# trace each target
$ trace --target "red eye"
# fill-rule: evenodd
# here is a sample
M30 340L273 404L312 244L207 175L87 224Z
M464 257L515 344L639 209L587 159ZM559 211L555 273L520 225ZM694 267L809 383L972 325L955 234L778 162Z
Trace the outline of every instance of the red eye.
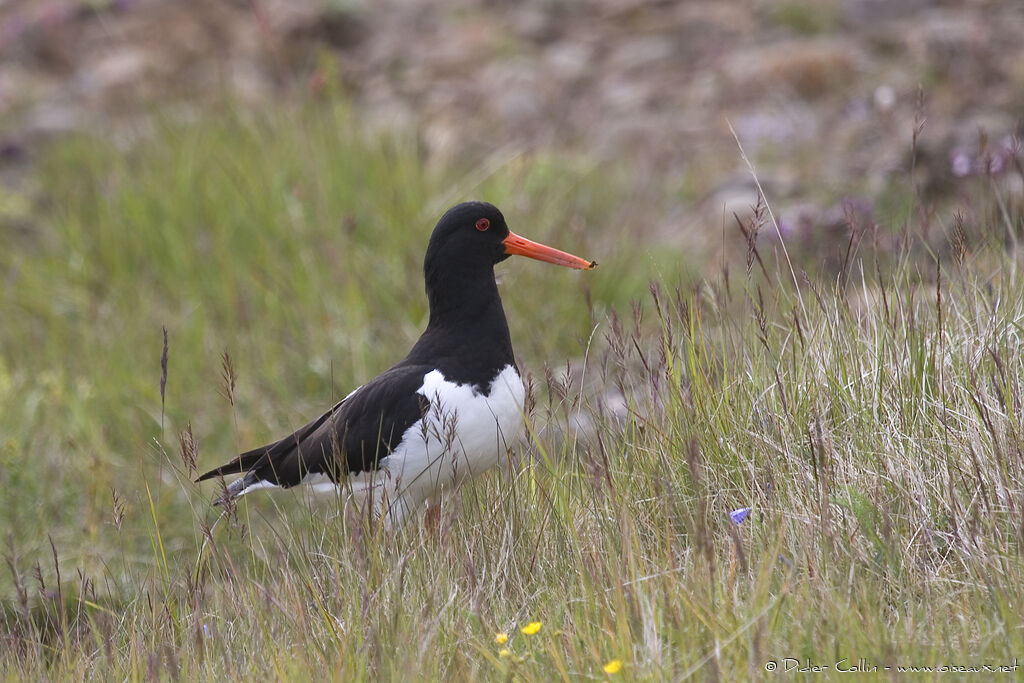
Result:
M477 230L482 232L488 230L490 226L490 221L486 218L482 218L477 220L475 226Z

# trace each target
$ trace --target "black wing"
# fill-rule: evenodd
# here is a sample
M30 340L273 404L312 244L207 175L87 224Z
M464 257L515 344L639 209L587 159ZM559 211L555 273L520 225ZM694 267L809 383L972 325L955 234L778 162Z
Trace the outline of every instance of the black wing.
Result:
M234 497L246 487L262 480L283 487L295 486L308 474L323 473L336 482L344 475L379 469L379 462L396 447L407 429L423 416L427 406L427 398L417 392L430 368L420 365L404 365L400 364L383 373L345 398L325 413L285 438L268 445L243 453L230 462L201 475L197 481L233 474L245 474L243 478L228 488L229 496Z

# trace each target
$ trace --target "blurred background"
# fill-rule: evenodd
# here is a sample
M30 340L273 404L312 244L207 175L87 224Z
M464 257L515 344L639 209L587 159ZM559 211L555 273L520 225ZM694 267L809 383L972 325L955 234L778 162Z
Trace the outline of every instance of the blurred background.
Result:
M1010 166L1024 109L1024 6L1013 0L780 0L645 2L634 0L420 1L272 0L2 0L0 6L0 155L7 198L0 221L27 220L27 203L11 200L23 172L46 142L74 132L95 131L126 144L144 135L154 112L182 121L199 115L204 102L231 100L254 110L328 97L342 97L376 128L411 132L427 165L501 165L517 154L547 152L601 166L624 181L630 194L618 224L656 245L706 248L711 233L719 244L724 217L750 210L758 195L729 127L734 128L783 226L795 237L814 241L842 218L839 199L860 196L859 211L891 209L893 177L909 172L915 118L927 120L916 151L920 188L929 196L955 199L960 178Z

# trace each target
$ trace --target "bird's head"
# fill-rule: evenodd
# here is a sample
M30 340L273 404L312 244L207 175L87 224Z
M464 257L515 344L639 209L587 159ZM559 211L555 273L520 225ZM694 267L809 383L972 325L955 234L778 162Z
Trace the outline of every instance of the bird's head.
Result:
M596 263L524 238L510 231L502 214L495 206L485 202L474 201L456 205L447 211L438 222L431 236L425 260L425 269L429 275L435 268L450 270L475 269L479 267L489 268L512 255L521 255L554 264L577 269L593 269Z

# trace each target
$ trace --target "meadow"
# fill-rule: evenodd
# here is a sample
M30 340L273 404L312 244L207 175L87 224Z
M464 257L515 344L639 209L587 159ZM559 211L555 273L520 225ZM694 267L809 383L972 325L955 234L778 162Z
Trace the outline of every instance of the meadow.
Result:
M541 152L463 168L435 168L422 159L414 139L369 132L341 103L251 113L228 107L189 122L160 122L131 142L79 137L52 145L33 172L39 201L31 226L8 232L0 257L0 509L6 571L0 578L0 670L6 679L254 679L599 680L770 679L804 666L829 675L854 667L900 677L901 668L942 673L1015 666L1024 656L1024 409L1024 281L1017 247L1024 211L992 177L968 181L961 217L922 205L909 176L880 226L854 226L835 246L838 270L817 270L772 239L771 196L732 235L726 261L709 263L701 254L647 246L632 223L624 170ZM390 533L338 501L316 502L292 491L250 495L226 515L209 505L217 487L191 484L195 473L300 425L356 385L400 359L427 322L420 267L429 230L445 207L471 197L498 204L515 232L599 261L595 272L577 273L519 259L499 265L502 294L521 368L529 377L528 434L501 469L472 483L446 502L436 531L415 522Z

